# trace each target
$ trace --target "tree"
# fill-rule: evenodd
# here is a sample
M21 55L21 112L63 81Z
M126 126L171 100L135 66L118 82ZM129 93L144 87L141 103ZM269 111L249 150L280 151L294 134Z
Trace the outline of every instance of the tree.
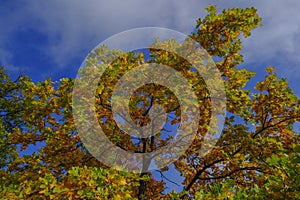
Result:
M50 79L37 83L32 82L28 77L20 77L16 82L10 81L2 68L1 75L1 147L3 156L1 191L2 197L34 199L85 199L129 199L133 198L142 199L183 199L189 197L219 199L229 196L234 199L245 197L258 198L257 194L263 195L267 198L283 195L290 198L299 197L298 178L299 172L295 169L299 164L299 134L293 130L293 124L299 120L299 100L288 86L287 80L278 78L274 67L267 67L265 80L258 82L253 90L244 89L247 83L256 73L237 67L244 61L240 52L242 48L240 36L248 37L253 29L260 26L261 19L254 8L242 8L227 9L218 14L215 6L210 6L205 10L209 13L205 18L197 20L196 29L183 43L172 40L161 41L157 40L149 47L150 57L141 52L124 52L103 46L90 53L85 67L80 71L80 75L95 78L97 83L96 92L92 91L95 99L91 108L83 107L73 111L73 104L87 100L78 98L85 95L86 90L71 94L74 88L75 79L65 78L55 82ZM84 146L75 126L74 114L87 113L87 118L79 118L80 124L84 129L95 111L99 123L107 136L114 145L129 152L140 153L154 152L167 145L176 137L172 130L184 120L181 114L185 113L175 92L164 86L154 83L144 85L135 90L129 101L129 111L132 121L138 125L125 131L120 128L113 116L112 97L115 86L120 78L125 76L127 72L143 64L155 69L153 63L170 66L188 80L194 91L197 98L197 107L202 115L194 119L196 133L189 147L174 163L175 168L184 179L182 183L183 192L163 194L166 178L163 173L169 168L164 166L160 171L164 181L159 181L148 170L152 161L158 166L162 166L173 157L172 152L158 160L151 157L142 157L142 173L138 174L114 170L97 160L89 151L98 146ZM221 137L211 151L203 156L198 150L205 147L203 140L209 130L217 132L218 120L212 120L213 99L204 78L194 70L193 66L203 62L203 55L198 47L199 43L217 61L216 66L220 72L226 93L226 103L227 115ZM146 135L139 127L147 126L151 121L164 116L167 125L157 132ZM31 154L20 155L20 151L24 151L34 144L40 150ZM104 66L108 66L101 78L93 76ZM93 135L94 131L91 127L88 131L90 140L97 141L97 135ZM189 57L193 64L180 55L189 56L191 52L197 52L196 57ZM151 110L160 109L164 111L153 118ZM82 88L89 88L90 82L82 81ZM140 137L130 137L132 132L138 132ZM218 93L219 85L215 85L214 90ZM215 109L222 111L221 105ZM146 78L137 76L136 80ZM124 106L121 102L116 107ZM161 75L168 74L162 70ZM178 144L177 149L183 148ZM132 161L132 168L136 167Z
M0 170L6 167L6 163L11 161L14 157L14 153L15 149L8 145L8 140L9 134L13 132L16 128L20 128L23 124L19 113L22 109L21 101L22 97L21 91L22 91L24 82L29 77L19 77L15 82L10 80L10 77L4 72L4 67L0 67L0 108L0 117L1 115L0 124Z

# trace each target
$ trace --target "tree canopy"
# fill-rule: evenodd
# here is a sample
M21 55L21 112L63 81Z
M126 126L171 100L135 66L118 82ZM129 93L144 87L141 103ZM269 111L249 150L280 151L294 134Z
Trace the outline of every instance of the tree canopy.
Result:
M157 40L147 49L149 56L144 52L126 52L102 46L89 54L85 68L80 71L80 75L88 75L102 69L103 65L107 66L101 77L98 77L96 91L92 91L94 95L94 107L89 110L89 114L96 113L97 121L111 142L117 147L129 152L140 153L154 152L167 145L176 137L174 131L183 120L184 112L176 93L161 84L147 84L140 87L130 96L129 113L132 120L139 127L147 126L153 120L162 116L151 116L151 109L158 108L166 112L165 126L155 133L141 137L131 137L134 127L123 131L113 117L112 98L115 86L125 74L143 64L155 68L154 63L171 67L189 82L197 98L197 107L201 114L193 120L196 124L191 144L173 163L174 169L182 178L182 191L165 192L166 184L173 179L164 175L172 169L167 166L155 171L161 175L161 180L149 170L152 157L143 158L142 174L111 168L94 157L89 150L98 146L86 147L79 136L74 119L74 113L80 115L81 110L73 110L75 100L73 91L76 80L68 77L55 81L49 78L41 82L35 83L27 76L21 76L16 80L12 80L2 67L0 71L0 155L0 172L1 176L0 193L1 199L189 199L300 199L300 156L299 134L294 130L293 125L300 121L299 106L300 101L290 88L286 79L277 77L274 67L266 66L265 79L260 81L251 89L246 89L247 83L255 76L255 72L239 67L243 61L241 37L248 38L252 30L260 26L262 20L258 15L255 8L241 8L225 9L221 12L217 12L216 6L208 6L206 17L196 20L195 31L188 37L198 43L187 47L188 40L180 43L172 39L163 41ZM211 150L205 155L199 153L199 149L204 148L203 139L208 131L217 131L219 123L212 119L212 92L208 90L206 81L194 68L195 64L175 53L157 47L167 47L188 56L190 51L198 52L197 56L203 56L197 49L197 45L201 45L215 61L215 66L219 70L226 95L226 116L221 136ZM163 166L168 158L155 159L156 166ZM90 119L80 118L80 124L88 124ZM203 61L197 58L189 57L193 61ZM90 83L82 82L87 89ZM215 85L216 95L220 85ZM221 105L215 109L223 110ZM37 149L32 152L27 149ZM89 128L88 132L95 133Z

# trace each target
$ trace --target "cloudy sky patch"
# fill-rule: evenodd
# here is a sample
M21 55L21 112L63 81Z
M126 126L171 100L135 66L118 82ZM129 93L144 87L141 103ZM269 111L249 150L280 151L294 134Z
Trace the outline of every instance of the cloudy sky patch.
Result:
M122 1L114 0L109 1L99 0L82 1L78 0L68 1L29 1L4 1L0 6L0 23L1 27L0 36L0 64L16 69L23 69L37 80L41 80L48 76L75 76L76 71L89 51L101 42L113 35L129 29L152 26L168 28L187 34L193 31L196 19L205 16L204 8L210 3L216 4L219 10L223 8L242 7L255 7L262 18L264 26L253 31L252 36L243 41L245 60L244 66L249 66L258 73L268 65L276 65L278 73L282 76L286 76L292 82L296 82L300 77L300 58L299 54L300 30L300 17L298 13L300 8L300 1L291 0L281 1L225 1L206 1L192 0L188 1L160 0L147 0L143 1L133 0ZM293 89L300 93L299 87L292 85ZM37 77L42 70L43 77Z

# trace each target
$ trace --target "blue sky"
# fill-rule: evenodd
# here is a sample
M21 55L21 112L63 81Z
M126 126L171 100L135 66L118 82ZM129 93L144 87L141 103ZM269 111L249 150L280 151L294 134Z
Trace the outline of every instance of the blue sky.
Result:
M300 8L300 1L293 0L277 1L273 0L269 1L236 1L232 0L218 1L191 0L187 1L171 0L146 0L142 1L134 0L119 1L115 0L106 1L102 0L86 1L76 0L54 1L36 1L32 0L24 1L17 0L13 1L1 0L0 9L0 64L5 65L11 74L25 73L29 75L36 81L44 80L48 76L57 79L64 77L75 77L77 70L89 51L99 43L114 34L133 28L155 26L169 28L188 34L193 30L197 18L205 15L204 9L210 3L216 4L219 8L242 7L255 6L262 18L264 26L254 31L251 37L244 42L244 47L245 62L242 66L258 72L258 78L263 78L263 69L268 65L277 66L277 72L282 77L287 77L291 84L292 89L299 95L300 91L299 81L300 75L300 46L300 17L298 13Z
M218 9L236 7L255 7L262 18L264 26L253 31L251 37L243 41L245 63L241 66L257 72L257 77L253 81L261 80L265 75L264 70L267 65L277 66L277 72L280 77L286 77L290 82L290 86L300 97L300 13L300 1L294 0L277 1L273 0L242 1L229 0L223 1L191 0L187 1L175 0L128 0L124 1L118 0L64 0L40 1L29 0L25 1L17 0L1 0L0 7L0 65L5 65L10 74L14 77L20 73L27 74L35 81L41 81L50 76L54 80L64 77L75 77L78 69L90 50L104 40L113 35L132 28L154 26L172 29L187 34L193 31L196 19L205 16L204 8L210 3L218 5Z

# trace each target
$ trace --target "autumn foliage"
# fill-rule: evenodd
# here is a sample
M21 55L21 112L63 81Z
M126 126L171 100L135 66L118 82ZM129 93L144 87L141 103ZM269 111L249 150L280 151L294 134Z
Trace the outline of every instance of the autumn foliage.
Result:
M63 78L58 81L49 79L36 83L26 76L21 76L16 80L11 80L2 66L0 73L0 179L0 199L185 199L189 198L204 199L300 199L299 134L293 128L294 124L300 121L299 106L300 101L289 87L287 80L277 76L275 67L267 66L265 79L257 82L254 88L248 89L247 84L256 73L239 67L243 61L241 37L247 38L251 35L251 31L261 25L261 19L254 8L240 8L226 9L219 13L214 5L206 8L208 16L197 20L195 31L189 36L206 50L216 61L216 66L220 72L226 93L226 108L227 114L221 136L212 150L204 156L198 153L203 144L203 138L209 129L208 124L218 125L218 121L211 123L212 105L205 82L201 76L192 70L193 66L182 57L167 51L149 47L149 56L144 52L132 52L126 53L103 46L90 53L87 66L97 68L99 61L109 66L99 81L95 95L95 109L99 122L107 137L117 146L127 151L143 153L152 152L168 144L174 137L167 128L155 135L144 138L134 139L118 127L112 114L111 99L114 86L125 73L142 64L158 63L169 66L181 73L191 84L196 94L201 115L198 119L199 124L190 147L172 165L175 171L181 175L183 181L177 184L181 185L182 191L165 192L166 184L175 181L165 175L170 169L166 167L154 172L132 173L110 168L93 157L83 144L77 132L74 122L72 106L72 93L75 79ZM148 84L136 90L129 103L131 119L141 127L150 123L149 110L155 105L161 105L168 114L169 129L175 129L176 125L181 122L181 109L177 97L166 87L156 84ZM153 45L170 47L188 52L184 45L171 39L164 41L155 40ZM121 55L111 63L109 55ZM142 167L148 169L150 161ZM83 69L82 74L87 73ZM163 158L159 162L165 162Z

